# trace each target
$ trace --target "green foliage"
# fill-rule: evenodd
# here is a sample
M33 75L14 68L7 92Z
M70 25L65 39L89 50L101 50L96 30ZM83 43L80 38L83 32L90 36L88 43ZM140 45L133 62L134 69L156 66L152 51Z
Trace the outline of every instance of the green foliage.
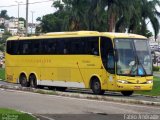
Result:
M4 52L5 48L4 49L4 44L0 44L0 51Z
M0 69L0 80L5 80L5 69L1 68Z
M24 27L26 27L26 20L24 18L20 17L19 20L20 21L24 21Z
M41 18L37 18L37 20L41 22L41 28L39 28L37 29L42 31L40 32L66 31L88 30L93 30L104 31L108 30L104 24L105 24L108 22L106 21L107 17L103 4L98 0L92 0L94 1L88 0L89 1L84 0L78 1L80 0L63 0L64 4L61 4L60 1L55 1L53 4L53 5L57 10L55 13L46 15Z
M52 32L61 31L62 29L62 25L63 21L60 17L60 16L57 15L57 16L54 14L49 14L45 16L43 16L42 21L42 25L41 23L42 27L42 32Z
M6 32L2 35L2 38L0 42L0 51L4 52L5 50L5 43L8 37L12 36L11 33L7 32L9 31L4 31Z
M6 31L5 32L2 36L2 41L5 42L6 41L8 37L12 36L12 34L10 32Z
M42 32L61 31L69 31L86 30L107 31L126 32L127 29L129 33L134 33L143 35L147 37L153 36L152 35L152 34L147 28L147 23L151 23L154 30L155 36L156 37L158 33L160 28L160 24L158 20L159 17L160 19L160 14L157 10L156 6L160 6L160 1L158 0L62 0L63 2L62 4L59 0L55 0L53 3L53 7L54 7L58 10L52 14L49 14L37 19L37 20L41 22L41 28L36 29Z
M157 66L153 66L153 71L159 71L160 68Z
M0 18L4 18L8 20L9 18L9 16L7 14L7 10L1 10L0 17Z
M0 27L1 29L5 29L4 23L0 25Z
M25 120L23 119L28 120L35 120L37 119L32 116L28 114L17 111L12 109L4 108L0 108L0 118L7 120L5 119L9 120L8 119L12 120L10 119L15 120Z

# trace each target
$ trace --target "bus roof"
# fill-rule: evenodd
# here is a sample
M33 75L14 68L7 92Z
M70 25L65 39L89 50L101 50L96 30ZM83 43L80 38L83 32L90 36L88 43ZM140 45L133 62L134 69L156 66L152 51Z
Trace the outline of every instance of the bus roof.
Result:
M56 38L71 37L80 37L85 36L83 37L92 36L100 36L100 33L96 31L77 31L73 32L52 32L48 33L38 36L24 37L20 37L16 36L8 38L8 40L21 40L30 39L34 39L49 38Z
M125 33L121 33L107 32L101 32L101 36L106 36L113 39L114 38L136 38L143 39L147 39L147 38L141 35L135 34Z
M14 36L7 39L10 40L20 40L31 39L52 38L57 38L72 37L80 37L95 36L103 36L108 37L113 39L114 38L135 38L146 39L146 37L139 35L134 34L122 33L116 33L106 32L90 31L77 31L73 32L52 32L44 34L39 36L24 37Z

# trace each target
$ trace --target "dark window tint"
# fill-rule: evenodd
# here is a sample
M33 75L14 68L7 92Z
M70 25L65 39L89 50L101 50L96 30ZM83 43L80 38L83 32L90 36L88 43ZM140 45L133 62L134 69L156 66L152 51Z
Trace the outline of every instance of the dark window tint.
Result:
M18 50L19 48L19 53L17 54L24 55L33 55L40 54L40 41L38 40L23 40L19 41L19 46Z
M110 73L114 74L115 72L115 66L114 53L113 46L112 42L110 38L102 37L101 38L101 55L103 63L104 66L106 70Z
M99 51L98 47L99 49L99 44L98 37L83 37L81 38L72 38L65 41L65 44L69 54L88 54L95 55L99 55Z
M19 42L17 41L8 41L7 44L7 53L15 55L19 53L18 49L19 47Z
M57 54L57 44L56 40L52 39L47 39L49 40L41 40L41 54Z
M59 55L66 54L68 55L77 54L81 55L82 54L99 55L99 38L97 37L83 37L79 38L61 38L49 39L31 40L8 41L7 44L7 51L9 54L18 55L41 55L54 54Z

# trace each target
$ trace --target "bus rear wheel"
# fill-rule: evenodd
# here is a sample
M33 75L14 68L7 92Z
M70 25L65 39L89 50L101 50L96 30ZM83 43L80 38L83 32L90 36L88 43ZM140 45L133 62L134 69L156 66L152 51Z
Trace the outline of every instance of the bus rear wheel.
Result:
M22 87L29 87L29 82L28 84L27 78L25 74L21 74L19 80Z
M37 88L37 80L35 75L30 75L29 79L30 85L30 87L35 88Z
M94 78L91 82L91 88L94 94L99 95L103 95L105 91L103 90L101 90L101 86L100 82L98 78Z
M131 96L132 95L134 91L121 91L121 93L125 96Z

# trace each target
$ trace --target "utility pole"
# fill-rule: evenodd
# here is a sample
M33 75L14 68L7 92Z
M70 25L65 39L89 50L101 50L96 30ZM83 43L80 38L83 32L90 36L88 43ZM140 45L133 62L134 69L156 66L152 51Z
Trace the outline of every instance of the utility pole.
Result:
M28 36L28 6L29 0L26 0L26 36Z
M31 36L33 33L33 19L34 11L31 11L32 15L32 21L31 32Z
M19 34L19 7L20 3L23 3L21 2L15 1L18 5L18 31L17 31Z

